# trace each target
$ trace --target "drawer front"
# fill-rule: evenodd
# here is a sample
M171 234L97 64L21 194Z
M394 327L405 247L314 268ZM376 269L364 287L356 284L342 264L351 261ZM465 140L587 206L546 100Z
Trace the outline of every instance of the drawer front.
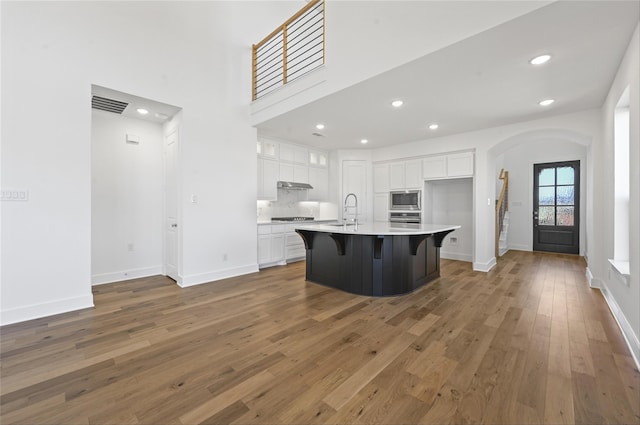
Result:
M286 225L282 224L278 225L273 225L272 223L271 228L271 233L284 233L286 228Z
M258 228L258 232L257 230L258 235L263 235L270 234L271 232L271 225L259 225Z

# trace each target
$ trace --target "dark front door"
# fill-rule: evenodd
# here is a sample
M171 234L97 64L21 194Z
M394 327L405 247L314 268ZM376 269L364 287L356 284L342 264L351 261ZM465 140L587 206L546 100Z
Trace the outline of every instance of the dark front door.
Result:
M544 251L575 254L579 254L579 221L580 161L555 162L554 163L534 164L533 235L533 251Z

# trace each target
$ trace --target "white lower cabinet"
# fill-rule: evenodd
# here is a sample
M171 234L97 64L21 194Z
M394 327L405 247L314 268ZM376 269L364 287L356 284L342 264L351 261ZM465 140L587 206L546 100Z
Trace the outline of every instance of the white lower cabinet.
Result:
M284 224L272 225L266 224L258 226L258 263L260 268L271 267L269 266L280 265L290 262L304 260L306 255L303 239L295 231L296 224Z
M304 243L300 235L295 232L293 225L289 225L290 227L288 231L285 235L285 261L290 262L304 260L306 256L306 252L305 250Z
M258 225L258 261L259 267L266 267L279 264L284 264L285 260L285 225Z

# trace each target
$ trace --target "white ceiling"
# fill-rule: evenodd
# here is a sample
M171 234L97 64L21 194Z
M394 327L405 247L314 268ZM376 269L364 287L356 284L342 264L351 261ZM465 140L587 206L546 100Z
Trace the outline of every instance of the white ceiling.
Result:
M126 117L144 120L156 123L163 123L175 115L181 108L171 105L149 99L127 93L96 85L92 85L91 90L93 96L98 96L123 102L128 103L128 105L124 110L121 115ZM138 107L149 111L145 116L137 112Z
M602 105L640 16L640 1L562 1L556 2L346 89L264 122L257 126L259 134L328 149L353 148L374 148L531 120L598 107ZM541 53L549 53L553 57L547 64L534 67L527 62ZM538 101L552 97L556 102L547 107L538 106ZM394 109L390 104L393 99L402 99L405 105ZM436 121L440 127L435 131L428 130L428 125ZM325 130L316 130L315 125L319 122L325 123ZM360 143L362 137L370 140L366 146ZM322 138L311 133L322 133Z

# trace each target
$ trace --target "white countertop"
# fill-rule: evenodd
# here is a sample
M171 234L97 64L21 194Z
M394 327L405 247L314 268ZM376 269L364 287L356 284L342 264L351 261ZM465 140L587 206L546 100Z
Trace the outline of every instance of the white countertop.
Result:
M305 221L296 220L286 221L273 221L269 220L258 220L257 223L258 225L275 224L293 224L291 223L298 224L309 223L328 222L337 221L337 219L317 219Z
M300 224L294 228L319 232L345 234L368 235L413 235L432 234L461 228L461 225L435 224L422 223L418 224L413 224L382 222L375 222L371 223L358 224L357 228L352 225L344 226L341 224L337 225L321 224Z

